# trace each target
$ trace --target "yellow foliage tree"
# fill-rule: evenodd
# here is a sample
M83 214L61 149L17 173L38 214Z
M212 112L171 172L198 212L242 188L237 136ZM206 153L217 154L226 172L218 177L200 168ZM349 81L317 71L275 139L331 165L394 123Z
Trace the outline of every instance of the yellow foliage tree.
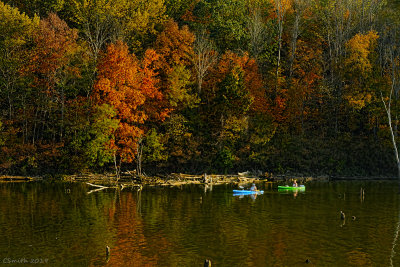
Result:
M110 41L114 41L118 37L122 37L134 48L139 48L147 37L146 36L156 34L156 25L164 22L166 18L165 13L164 0L137 0L133 1L127 0L70 0L71 10L74 17L74 21L79 25L86 36L90 46L96 56Z
M346 91L344 97L354 109L362 109L373 100L373 96L368 84L369 79L372 73L373 64L372 60L379 36L376 31L370 31L365 34L357 34L346 43L347 57L345 60L345 65L347 69L347 74L348 78L345 87Z
M379 37L376 31L370 31L366 34L357 34L346 43L346 49L348 50L349 54L348 58L345 60L345 64L350 67L351 70L358 73L363 75L367 74L371 72L372 66L370 59L370 55L376 47L377 41Z
M36 16L31 19L26 15L18 10L0 1L0 89L0 98L8 100L8 118L12 120L16 112L15 111L15 101L22 98L15 96L21 92L17 90L16 86L22 70L27 62L28 55L27 43L33 39L34 32L37 30L39 23L39 18Z

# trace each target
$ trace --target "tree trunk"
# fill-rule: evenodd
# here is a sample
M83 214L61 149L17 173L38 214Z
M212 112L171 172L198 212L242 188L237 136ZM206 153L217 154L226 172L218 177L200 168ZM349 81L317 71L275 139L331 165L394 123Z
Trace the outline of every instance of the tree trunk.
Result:
M139 138L137 146L137 174L140 176L142 176L142 161L143 145L142 138Z
M120 176L120 171L121 159L118 165L117 161L117 157L115 152L114 155L114 163L116 175L116 180L118 183Z
M203 81L210 67L214 64L217 59L217 54L215 51L214 46L207 35L206 35L205 31L201 31L200 33L196 35L196 39L194 45L194 56L193 60L197 78L197 83L198 94L201 94Z
M386 103L383 97L382 92L381 94L381 98L385 108L387 114L389 127L391 135L392 143L394 150L397 167L398 171L398 175L399 181L400 183L400 161L397 146L395 138L395 136L392 125L391 114L391 104L393 89L393 85L392 87L388 103Z
M284 19L285 13L285 8L283 5L282 0L275 0L276 16L277 14L278 24L278 52L277 56L276 73L276 82L275 87L276 91L278 89L279 77L279 73L281 57L282 42L283 26Z

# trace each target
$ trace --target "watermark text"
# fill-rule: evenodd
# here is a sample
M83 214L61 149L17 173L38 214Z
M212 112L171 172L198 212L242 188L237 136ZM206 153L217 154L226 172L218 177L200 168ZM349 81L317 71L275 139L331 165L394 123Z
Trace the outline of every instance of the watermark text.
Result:
M46 264L48 263L48 259L46 258L24 258L26 257L18 258L14 258L4 257L1 263L4 264Z

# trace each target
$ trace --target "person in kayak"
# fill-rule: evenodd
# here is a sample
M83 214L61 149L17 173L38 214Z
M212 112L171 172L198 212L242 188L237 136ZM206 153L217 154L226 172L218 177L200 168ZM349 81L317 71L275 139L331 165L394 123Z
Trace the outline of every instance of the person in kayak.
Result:
M295 179L293 182L293 187L298 187L297 181Z
M250 189L252 191L257 191L257 188L255 184L253 183Z

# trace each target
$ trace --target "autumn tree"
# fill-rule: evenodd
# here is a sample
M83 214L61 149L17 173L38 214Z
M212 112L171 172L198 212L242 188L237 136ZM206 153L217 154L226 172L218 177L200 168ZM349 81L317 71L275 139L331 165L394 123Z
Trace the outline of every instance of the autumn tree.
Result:
M311 12L307 9L310 9L311 4L309 0L293 0L292 7L294 15L291 38L290 46L289 69L289 73L288 77L290 82L290 80L293 74L293 65L296 55L297 41L300 34L301 34L304 21L304 13L307 12Z
M346 43L346 48L348 52L348 57L344 60L348 70L346 74L349 80L345 90L345 99L355 108L360 109L368 105L372 101L373 95L370 86L372 85L370 80L373 69L372 65L373 65L376 58L373 57L377 44L378 35L376 31L371 31L366 34L357 34Z
M160 85L165 95L167 95L169 102L173 109L180 103L186 106L188 105L180 100L186 99L188 101L197 101L191 92L189 85L192 81L191 74L188 67L190 66L193 49L192 45L194 41L194 35L187 26L179 27L177 23L172 20L168 20L164 25L164 29L158 36L155 43L156 50L159 57L156 63L158 70L161 84ZM188 103L189 107L192 104Z
M155 43L155 47L157 52L160 56L159 61L159 67L166 75L170 74L175 66L180 65L189 65L191 61L192 49L192 45L195 39L194 35L187 26L179 27L177 23L172 20L168 20L164 25L163 31L158 35Z
M306 122L310 120L314 111L319 109L319 105L322 101L322 97L319 91L322 81L323 76L322 69L322 59L321 40L313 40L313 44L308 43L311 40L303 39L299 39L296 43L296 57L293 63L293 70L290 86L288 90L288 94L289 98L286 104L285 116L290 129L295 130L296 133L304 134L306 130Z
M39 124L45 124L49 123L48 128L52 129L51 138L62 141L63 137L64 129L65 105L68 93L76 78L79 77L79 70L74 64L79 51L79 47L77 43L77 31L69 28L65 21L61 20L55 13L50 13L49 17L40 21L39 30L34 38L35 47L31 55L29 66L27 70L33 75L33 87L36 88L37 106L37 110L33 118L32 133L32 144L38 138L43 138L43 133L37 129ZM52 113L60 111L60 117ZM55 129L56 126L60 128Z
M114 118L119 120L118 128L115 133L115 141L111 145L115 147L114 161L118 175L121 162L131 162L134 160L139 148L138 144L145 133L143 125L149 117L150 112L158 112L158 110L153 110L150 104L152 100L162 100L162 95L156 86L156 73L148 69L152 61L157 60L158 55L152 50L147 51L141 63L134 55L129 53L127 45L120 41L116 43L111 44L107 47L107 51L101 60L98 67L99 71L98 79L95 85L96 102L100 104L103 103L111 105L115 109L116 113Z
M376 20L376 15L382 7L382 1L353 1L344 0L340 1L331 1L321 2L321 5L314 5L313 10L315 14L316 22L321 27L320 31L325 40L327 47L324 57L330 68L325 72L325 80L331 91L334 112L331 118L335 133L338 133L344 117L342 105L344 101L344 84L343 82L346 70L344 61L347 53L346 43L358 32L363 33L372 30Z
M179 24L185 20L184 17L187 13L189 13L192 7L196 4L197 0L165 0L166 13L168 17L173 19L179 23Z
M228 72L224 79L218 84L218 90L214 100L216 112L220 113L216 117L221 125L216 129L215 129L218 134L217 139L218 148L217 157L217 163L224 172L233 167L233 163L235 160L234 149L236 148L236 144L241 138L248 128L248 118L246 115L249 109L253 99L251 97L249 92L245 86L244 70L239 67L241 66L234 66Z
M271 9L271 5L270 1L266 0L257 0L255 1L249 1L248 6L249 14L247 20L247 27L249 34L249 43L248 48L251 56L255 58L260 62L262 59L262 54L267 48L266 46L271 43L274 32L269 25L272 21L268 16Z
M151 40L157 33L156 28L164 22L166 18L165 14L165 7L162 0L142 0L138 1L118 0L91 0L87 1L79 0L68 0L64 9L69 15L71 22L76 24L80 29L89 45L92 57L96 63L100 50L105 48L108 44L120 38L125 39L128 45L137 52L143 53Z
M0 84L1 86L0 93L3 99L7 100L7 107L4 106L6 102L3 102L2 108L9 120L13 119L17 108L15 103L19 97L16 96L18 84L22 77L20 74L22 70L27 63L28 51L28 47L32 41L34 33L39 25L39 18L35 16L33 19L30 18L16 8L9 6L0 1L0 13L2 14L0 17Z
M197 1L187 13L185 17L192 29L198 32L203 30L207 30L219 51L234 50L244 49L247 46L248 36L246 28L247 16L247 0L233 0L229 1L217 0L207 0L205 1Z
M161 90L164 92L167 101L166 105L171 111L170 117L163 122L158 128L158 134L164 136L165 148L173 168L175 168L173 162L177 162L184 164L189 161L195 152L195 148L191 144L196 143L192 134L192 130L189 126L200 100L194 90L195 80L192 68L193 49L194 35L187 26L180 27L174 20L169 20L165 23L163 31L157 37L155 44L157 52L160 56L158 63Z
M222 55L218 63L211 69L204 84L204 91L205 103L204 108L204 115L207 120L207 129L210 133L211 140L218 145L218 149L217 153L228 169L235 162L248 156L249 150L249 143L250 133L254 134L253 139L261 138L260 134L263 130L257 122L259 119L269 117L271 111L269 106L265 88L256 61L245 54L241 56L231 52L228 52ZM258 127L259 131L255 134L253 126ZM273 126L268 124L267 128Z
M65 2L65 0L6 0L2 2L14 6L21 10L30 16L39 15L37 16L46 17L51 13L54 12L59 12L63 9Z
M274 0L274 5L276 18L277 32L278 32L277 39L277 46L278 46L277 50L276 71L276 82L275 86L276 90L277 90L279 82L279 75L281 71L280 69L281 67L281 59L282 45L282 41L284 26L285 14L286 16L287 11L290 7L290 1L288 0Z

